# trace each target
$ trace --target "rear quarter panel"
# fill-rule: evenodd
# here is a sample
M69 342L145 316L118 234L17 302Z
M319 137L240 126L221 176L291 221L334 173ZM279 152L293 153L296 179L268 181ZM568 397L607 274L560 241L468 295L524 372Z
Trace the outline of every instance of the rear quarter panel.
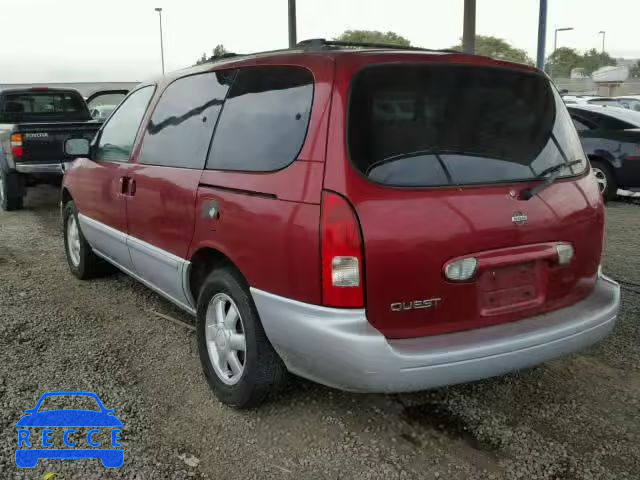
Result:
M206 170L202 174L196 202L196 223L194 237L189 254L190 259L202 248L213 248L223 253L236 265L252 287L300 301L317 304L321 302L320 255L319 235L320 206L334 70L333 59L321 54L299 55L284 55L241 62L238 67L258 65L295 65L307 68L313 73L315 82L311 116L305 141L295 161L281 170L266 173ZM205 212L214 201L221 213L217 220L208 219ZM236 64L225 64L226 69Z

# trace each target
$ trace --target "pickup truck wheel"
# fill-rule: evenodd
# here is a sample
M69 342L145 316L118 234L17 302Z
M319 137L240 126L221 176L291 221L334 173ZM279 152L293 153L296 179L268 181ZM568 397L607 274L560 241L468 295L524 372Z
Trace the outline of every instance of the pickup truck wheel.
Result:
M618 186L609 166L600 161L594 160L591 163L592 169L602 196L608 201L616 199Z
M0 170L0 206L3 210L8 211L19 210L23 208L23 197L20 193L17 196L15 192L22 192L21 178L17 174Z
M68 265L72 274L79 279L84 280L98 276L103 272L101 259L92 251L91 247L83 236L78 219L76 207L72 200L65 204L63 212L64 242L66 256Z
M261 403L269 393L276 391L284 384L287 374L285 366L271 345L265 333L249 291L241 277L233 268L225 267L212 272L204 282L198 299L197 318L197 329L199 353L204 373L210 386L216 396L221 402L233 407L243 409L254 407Z

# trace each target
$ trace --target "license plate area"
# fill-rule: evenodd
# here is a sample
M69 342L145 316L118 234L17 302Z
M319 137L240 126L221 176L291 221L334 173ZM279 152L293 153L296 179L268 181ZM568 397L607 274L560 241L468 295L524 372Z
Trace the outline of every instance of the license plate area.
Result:
M479 281L479 290L480 312L482 316L498 315L537 306L543 302L542 273L542 262L535 261L525 263L488 269L480 274Z

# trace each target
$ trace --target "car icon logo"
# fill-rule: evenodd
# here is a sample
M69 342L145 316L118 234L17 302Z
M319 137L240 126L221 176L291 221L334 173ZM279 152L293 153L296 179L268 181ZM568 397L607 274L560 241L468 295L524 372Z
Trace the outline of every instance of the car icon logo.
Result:
M18 429L18 447L15 452L15 464L21 468L34 468L40 459L100 459L104 468L120 468L124 462L124 452L119 441L123 424L114 414L114 410L105 408L98 396L94 393L81 391L57 391L43 394L33 409L27 409L16 425ZM81 409L65 408L48 410L43 408L43 403L59 397L70 397L74 399L80 397L94 404L91 400L95 401L96 409ZM82 429L88 430L85 434L81 433ZM35 434L36 429L40 431L38 435Z

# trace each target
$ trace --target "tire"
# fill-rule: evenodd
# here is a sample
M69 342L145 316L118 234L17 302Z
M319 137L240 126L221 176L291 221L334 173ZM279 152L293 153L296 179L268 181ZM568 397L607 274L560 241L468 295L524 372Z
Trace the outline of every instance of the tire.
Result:
M601 192L606 201L616 200L617 195L618 186L610 167L604 162L597 160L591 161L591 166Z
M94 252L84 237L80 228L77 214L77 210L73 201L68 201L63 208L64 246L68 265L71 272L78 279L85 280L99 276L104 273L104 263Z
M23 209L23 196L21 193L23 190L22 180L19 175L13 172L5 172L0 169L0 207L6 211L13 211Z
M199 353L203 371L210 386L216 396L222 403L238 409L247 409L261 404L269 394L278 390L285 383L287 376L286 368L267 338L245 281L237 271L228 266L212 271L204 282L199 295L197 309L197 332ZM221 305L222 316L217 314L217 305ZM235 319L231 313L234 308L239 316ZM244 342L244 353L238 346ZM220 322L221 316L225 319L224 323Z

